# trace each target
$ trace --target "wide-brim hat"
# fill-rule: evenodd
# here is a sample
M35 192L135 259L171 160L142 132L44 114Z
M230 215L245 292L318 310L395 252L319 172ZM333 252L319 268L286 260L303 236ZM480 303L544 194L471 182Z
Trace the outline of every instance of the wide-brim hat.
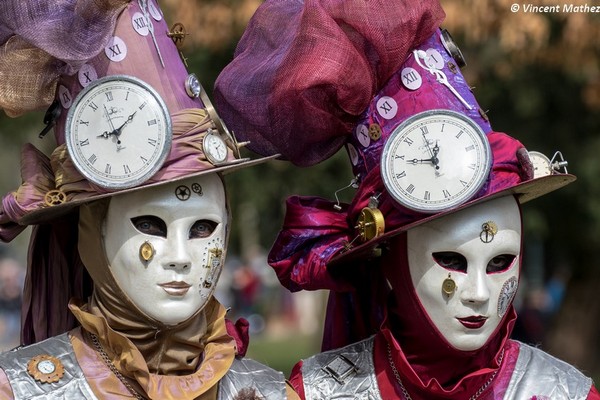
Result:
M23 185L3 198L0 219L3 239L10 240L26 225L39 224L58 218L84 203L210 173L226 173L263 162L273 157L256 159L242 158L240 148L246 143L239 143L221 120L196 75L188 73L180 47L187 34L181 23L169 27L155 0L94 2L66 1L51 7L38 7L36 13L27 12L37 1L23 2L3 2L0 20L0 71L3 78L0 106L8 115L15 116L28 111L48 107L43 135L53 127L57 147L49 157L30 144L23 147L21 169ZM137 137L148 131L147 144L147 155ZM216 158L205 146L217 146ZM115 171L121 169L119 177Z
M352 183L357 191L351 204L341 204L320 199L293 197L287 201L288 210L280 233L269 255L269 262L284 285L291 289L341 289L340 283L329 274L329 268L372 257L374 249L395 235L429 221L500 196L513 195L523 203L573 182L576 178L548 165L545 176L535 176L529 153L517 139L492 129L487 114L479 105L460 68L466 65L464 57L448 32L439 28L445 14L437 1L403 3L347 1L342 4L334 1L267 1L257 10L236 50L234 60L223 70L216 82L215 99L222 116L241 138L252 141L251 149L263 155L281 153L283 158L301 166L313 165L326 159L343 147L347 150L355 177ZM431 115L457 117L481 138L482 158L476 165L483 171L477 184L465 184L472 190L456 202L443 207L420 209L403 200L399 188L404 171L397 171L398 178L390 177L390 156L409 128L415 129ZM410 155L410 162L428 163L432 168L450 161L439 161L444 151L443 144L435 151L436 140L426 140L421 155ZM369 233L365 226L382 226L386 226ZM421 192L425 199L431 194Z
M377 256L378 253L374 251L395 236L426 223L491 200L506 196L514 196L517 201L522 204L551 192L559 189L575 181L576 177L570 174L556 174L532 179L496 192L493 192L474 199L454 208L441 212L425 216L394 229L387 231L383 234L367 242L353 247L347 251L341 252L330 260L328 264L332 268L358 259L363 260Z

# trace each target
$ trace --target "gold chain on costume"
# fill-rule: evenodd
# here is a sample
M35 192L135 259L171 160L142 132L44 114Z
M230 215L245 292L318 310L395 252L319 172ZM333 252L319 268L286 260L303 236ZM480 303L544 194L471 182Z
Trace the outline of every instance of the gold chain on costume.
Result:
M119 372L110 359L99 342L98 338L95 334L89 333L91 339L95 348L105 363L113 373L124 385L128 390L136 399L141 400L145 400L127 381L125 377Z
M413 400L404 386L401 379L392 357L391 348L390 344L388 342L387 347L388 360L392 370L395 377L406 400ZM499 369L494 371L490 378L477 390L477 392L470 397L469 400L476 400L486 389L490 385L494 379ZM504 350L503 348L498 360L498 364L501 365L503 358L504 354Z

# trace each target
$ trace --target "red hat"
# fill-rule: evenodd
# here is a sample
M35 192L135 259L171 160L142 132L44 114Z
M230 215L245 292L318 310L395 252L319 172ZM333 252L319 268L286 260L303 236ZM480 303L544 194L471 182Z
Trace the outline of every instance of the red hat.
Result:
M549 176L535 177L528 153L520 142L506 134L494 132L459 69L465 64L462 54L447 32L439 29L444 12L436 1L415 2L353 1L267 1L257 11L238 46L234 59L217 79L215 98L224 118L240 137L253 142L250 148L264 155L278 153L298 165L310 165L324 160L345 144L355 175L354 185L359 187L351 205L340 205L323 199L291 197L288 201L288 209L283 228L269 255L269 260L283 284L292 290L309 289L345 289L344 281L332 276L330 267L371 257L375 248L392 236L425 222L498 196L513 195L522 203L570 183L576 177L554 171Z

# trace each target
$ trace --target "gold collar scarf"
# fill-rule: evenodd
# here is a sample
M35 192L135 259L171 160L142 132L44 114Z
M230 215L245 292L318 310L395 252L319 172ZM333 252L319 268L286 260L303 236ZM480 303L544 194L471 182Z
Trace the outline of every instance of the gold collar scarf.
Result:
M175 326L167 326L149 317L139 310L119 287L112 274L105 255L101 229L108 206L107 200L84 205L80 209L79 232L79 251L82 261L94 282L94 293L85 306L71 304L70 308L85 330L96 335L117 368L124 375L138 382L150 398L187 398L201 395L223 377L233 362L235 351L235 341L226 333L225 320L225 310L214 298L201 310L187 320Z

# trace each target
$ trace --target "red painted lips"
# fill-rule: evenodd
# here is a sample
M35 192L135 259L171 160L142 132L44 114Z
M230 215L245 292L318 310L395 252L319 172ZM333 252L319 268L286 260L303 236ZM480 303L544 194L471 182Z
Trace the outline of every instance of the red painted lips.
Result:
M467 328L472 329L476 329L480 328L484 325L487 320L487 317L481 316L472 316L468 317L462 318L457 318L461 324Z

